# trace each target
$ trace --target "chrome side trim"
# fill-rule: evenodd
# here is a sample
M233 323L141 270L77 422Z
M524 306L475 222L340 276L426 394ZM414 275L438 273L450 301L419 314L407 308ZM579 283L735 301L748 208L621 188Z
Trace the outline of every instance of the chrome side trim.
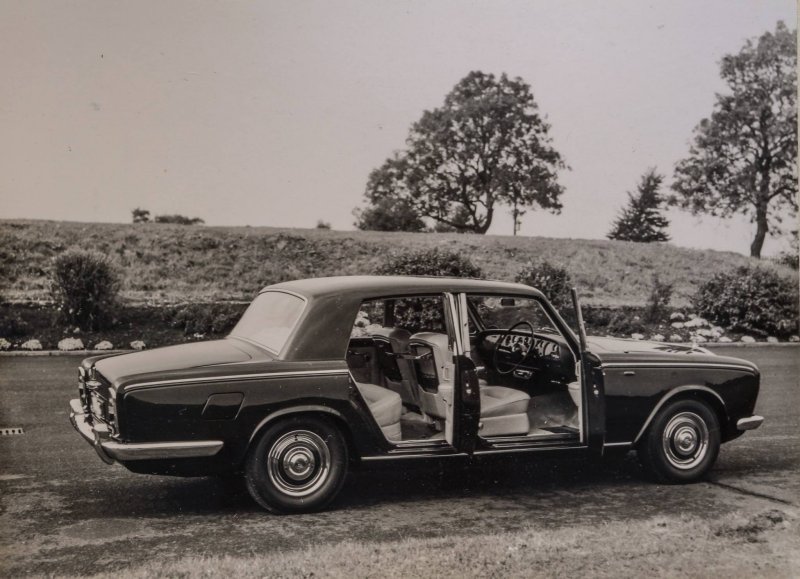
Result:
M724 401L718 394L709 388L704 386L687 385L676 388L665 394L653 409L635 438L632 444L636 444L644 434L652 420L664 404L676 395L685 392L700 391L712 394L722 405L723 408L726 408Z
M615 442L611 443L604 443L603 447L628 447L632 446L633 442Z
M389 461L399 459L426 459L449 458L459 457L464 458L469 456L465 453L454 452L450 453L433 453L420 451L420 453L402 453L381 455L362 457L359 460L366 462L370 462Z
M222 448L225 443L217 440L209 440L205 441L166 442L158 443L133 443L127 444L110 441L101 443L102 447L108 455L116 460L125 461L155 459L164 459L206 457L215 456Z
M331 375L346 375L350 372L346 369L333 369L329 370L315 370L291 371L251 374L232 375L208 377L186 378L148 382L132 384L126 386L126 391L132 391L138 389L159 386L198 383L204 383L236 380L234 381L253 380L267 378L280 378L304 376Z
M737 421L736 425L738 430L744 431L756 429L760 427L764 420L762 416L757 415L753 415L753 416L742 418Z
M617 362L611 363L602 363L600 369L623 368L680 368L703 369L717 369L738 370L748 372L752 374L756 372L752 367L741 365L718 363L706 363L676 362L633 362L629 363Z
M133 443L127 444L109 440L107 429L103 428L96 428L87 422L86 416L78 399L72 399L70 403L70 420L73 426L86 441L93 446L102 460L108 464L112 464L115 460L126 461L138 460L207 457L217 454L223 448L223 442L216 440L149 443Z

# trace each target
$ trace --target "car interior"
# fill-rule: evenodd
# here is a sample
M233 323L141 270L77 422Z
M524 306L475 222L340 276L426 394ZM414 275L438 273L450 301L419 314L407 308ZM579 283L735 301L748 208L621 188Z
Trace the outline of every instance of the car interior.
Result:
M527 438L579 440L581 435L581 389L574 357L565 340L535 299L491 296L468 296L470 355L478 371L481 405L479 436L491 440ZM455 376L452 343L447 331L444 313L444 298L440 296L421 296L364 301L355 321L347 353L347 363L354 381L377 423L388 440L394 442L444 440L447 417L448 392L453 392Z

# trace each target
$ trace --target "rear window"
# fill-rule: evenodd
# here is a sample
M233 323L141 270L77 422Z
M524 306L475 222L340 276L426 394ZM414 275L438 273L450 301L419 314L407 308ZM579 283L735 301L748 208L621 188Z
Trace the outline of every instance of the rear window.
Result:
M306 302L301 298L291 294L275 291L269 291L261 294L251 303L231 333L231 336L238 337L249 340L263 346L276 354L280 352L294 329L303 311Z

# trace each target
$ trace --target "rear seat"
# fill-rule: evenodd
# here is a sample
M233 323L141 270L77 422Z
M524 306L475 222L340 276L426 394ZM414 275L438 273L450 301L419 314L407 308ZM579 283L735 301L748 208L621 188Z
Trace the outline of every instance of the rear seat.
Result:
M392 391L377 385L368 383L355 383L382 431L388 440L397 441L402 439L400 420L402 412L402 403L400 395Z

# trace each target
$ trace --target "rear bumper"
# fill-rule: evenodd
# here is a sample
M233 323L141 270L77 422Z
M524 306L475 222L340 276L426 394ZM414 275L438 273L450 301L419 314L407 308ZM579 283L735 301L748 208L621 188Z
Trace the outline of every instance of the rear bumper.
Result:
M753 416L747 417L739 419L736 424L738 430L743 431L751 430L756 429L760 427L764 420L762 416L755 415Z
M151 460L185 458L209 457L217 454L223 448L223 442L218 440L149 443L123 443L111 439L107 430L103 425L93 425L88 421L79 399L72 399L70 403L70 419L73 426L78 432L95 450L101 459L108 464L118 461L123 462L137 460Z

